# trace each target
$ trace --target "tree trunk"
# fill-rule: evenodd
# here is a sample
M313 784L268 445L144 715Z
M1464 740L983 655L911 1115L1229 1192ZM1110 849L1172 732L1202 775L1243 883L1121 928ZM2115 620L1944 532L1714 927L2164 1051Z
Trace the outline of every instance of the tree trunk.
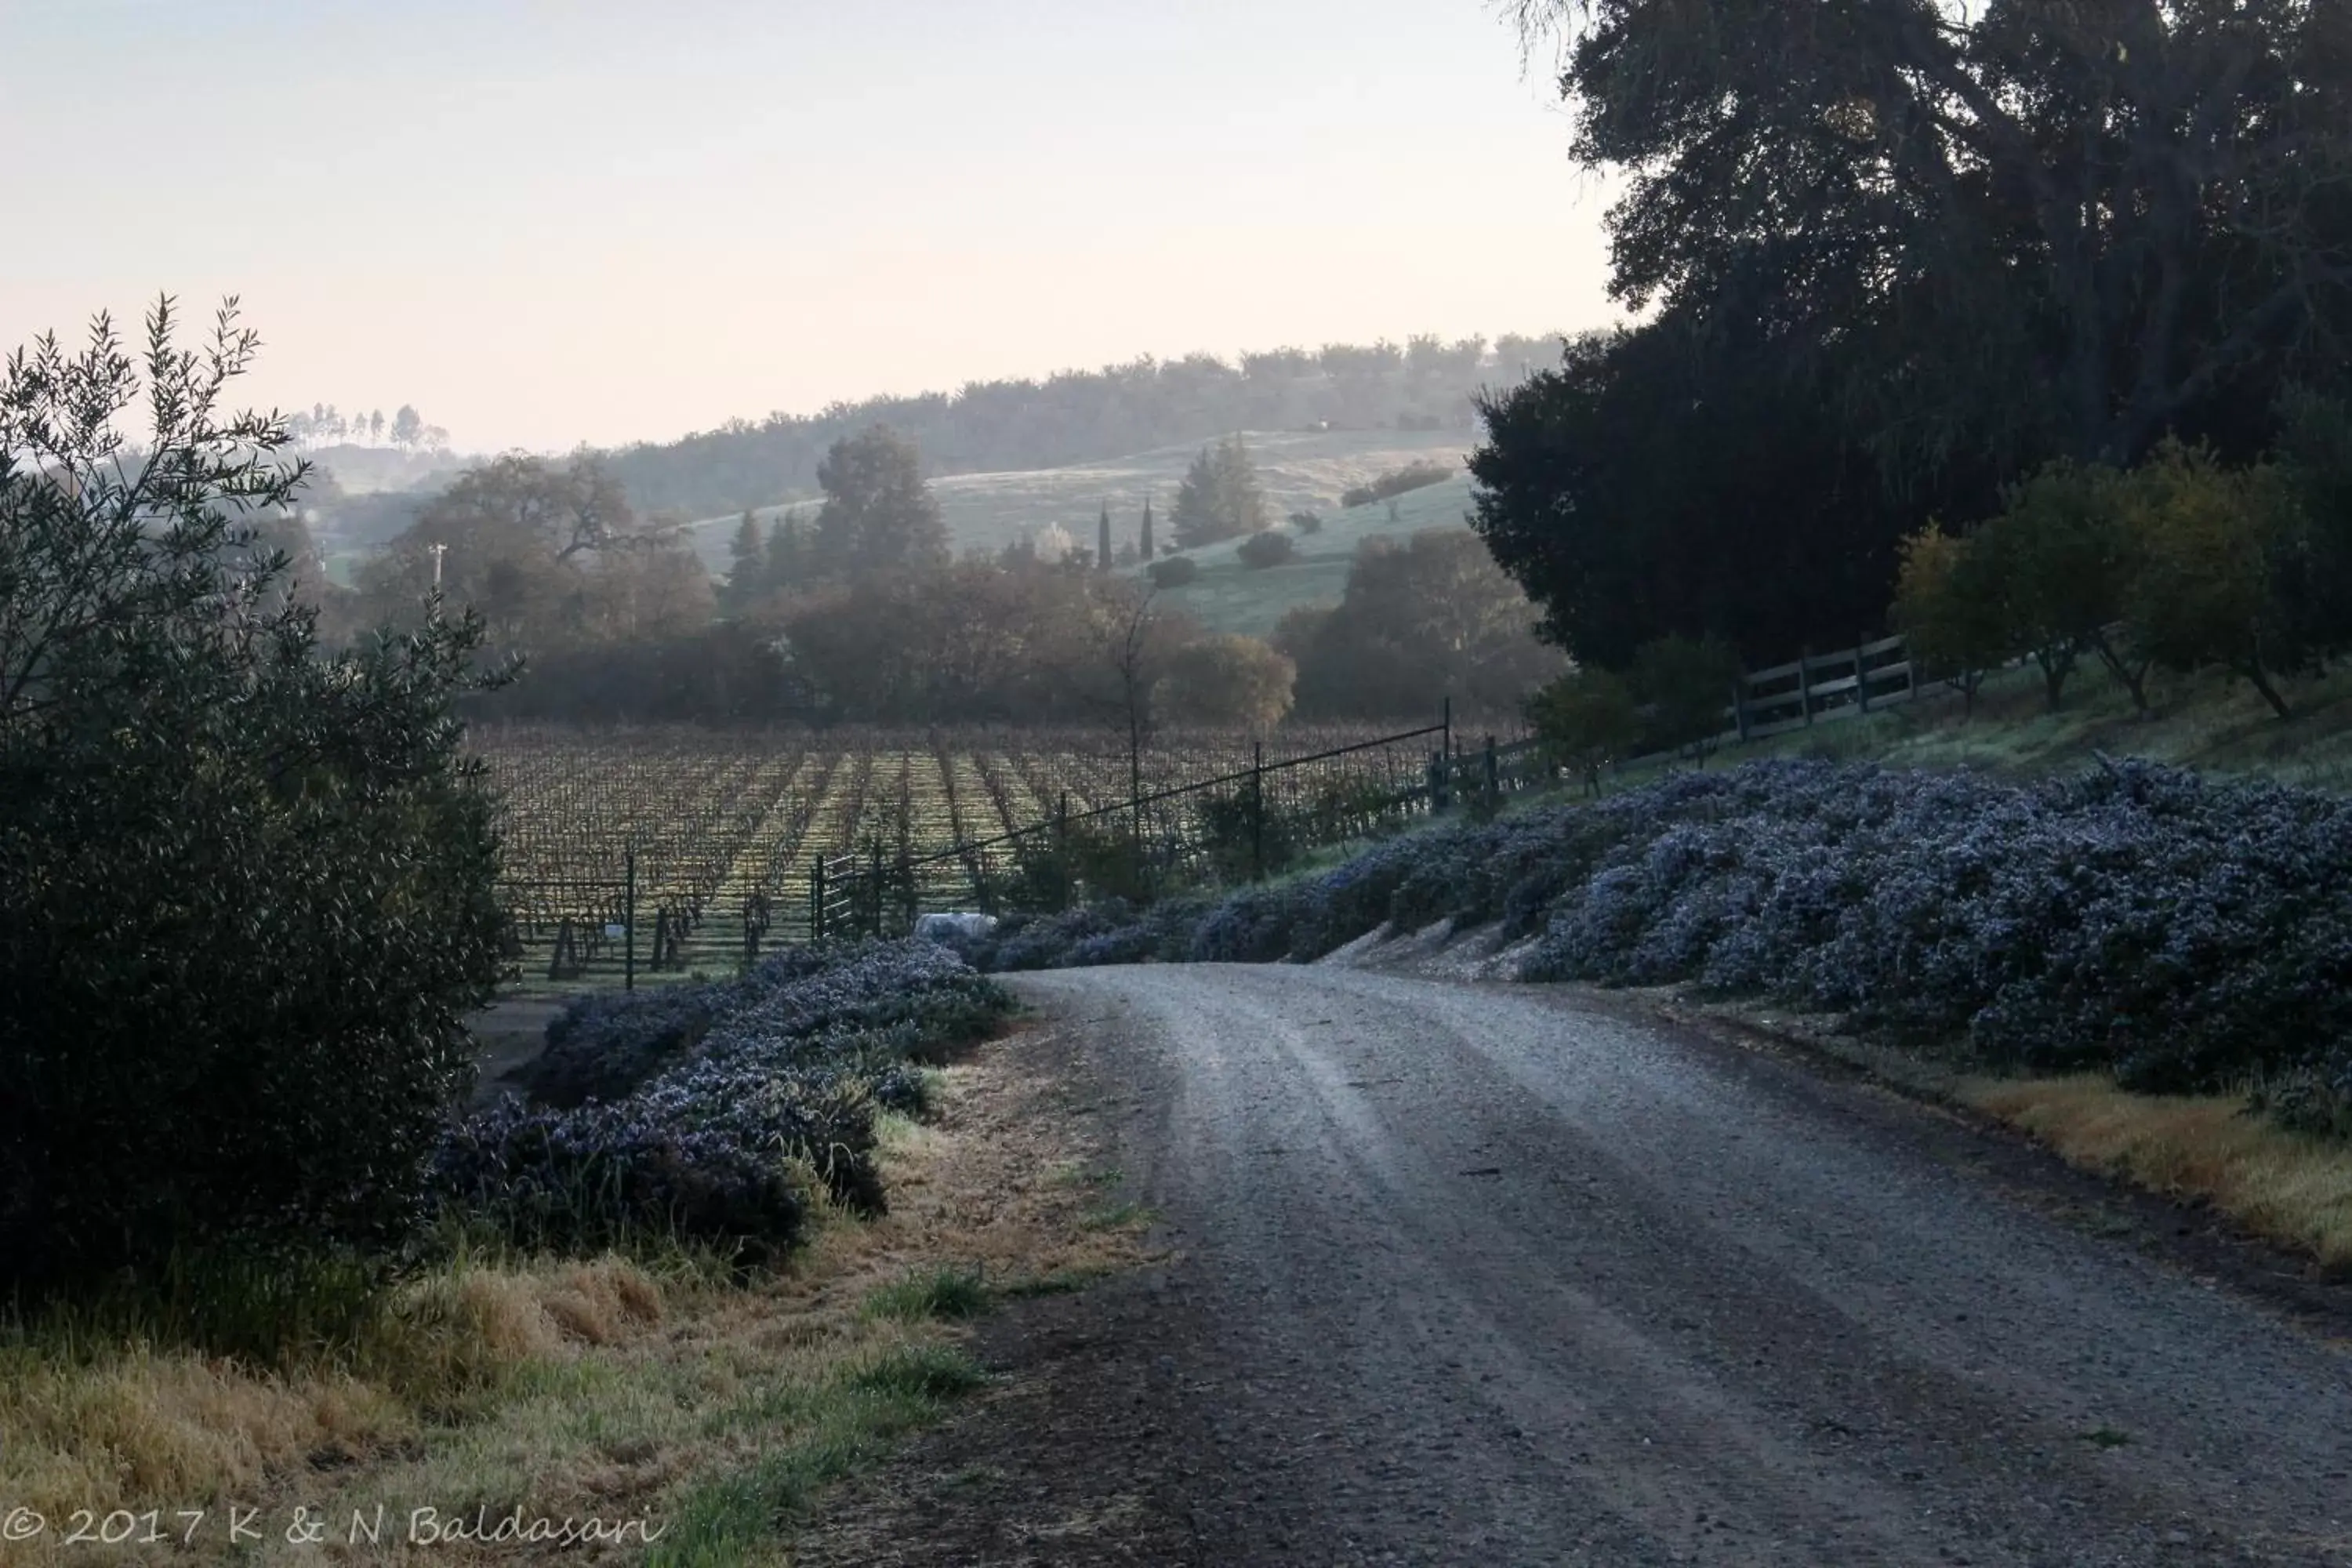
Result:
M2050 648L2037 648L2033 656L2044 677L2047 710L2054 714L2061 710L2063 688L2071 671L2072 660L2063 653Z
M2291 709L2274 687L2258 657L2246 661L2241 668L2280 720L2290 720L2293 716Z
M2110 640L2102 632L2094 638L2093 646L2102 663L2111 675L2126 689L2133 701L2137 718L2147 719L2150 714L2145 689L2147 668L2144 662L2136 669L2126 664L2115 649Z

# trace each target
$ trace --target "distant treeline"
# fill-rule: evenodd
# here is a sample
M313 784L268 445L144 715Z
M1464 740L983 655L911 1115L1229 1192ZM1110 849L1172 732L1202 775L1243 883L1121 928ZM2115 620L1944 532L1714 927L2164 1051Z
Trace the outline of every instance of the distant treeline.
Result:
M1244 353L1236 364L1202 353L1164 362L1147 358L1091 372L1062 372L1045 379L970 383L958 392L837 403L813 416L773 414L758 424L741 421L668 443L635 445L607 454L608 468L641 509L706 517L768 504L814 487L818 465L834 443L881 422L919 445L931 475L1056 467L1205 440L1235 429L1470 427L1481 387L1511 384L1560 359L1559 340L1507 335L1494 341L1414 336L1404 344L1340 345Z

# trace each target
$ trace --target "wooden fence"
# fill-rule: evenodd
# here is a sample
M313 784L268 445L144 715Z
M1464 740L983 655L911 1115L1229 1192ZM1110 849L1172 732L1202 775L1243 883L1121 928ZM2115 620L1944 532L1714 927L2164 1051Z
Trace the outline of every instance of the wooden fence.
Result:
M1741 675L1722 714L1727 727L1699 744L1701 750L1765 739L1816 725L1860 716L1915 699L1920 687L1905 639L1899 635L1827 654L1810 654L1788 663ZM1687 748L1624 759L1612 769L1619 774L1680 760L1691 753Z
M1898 636L1830 654L1810 655L1792 662L1745 675L1736 689L1728 713L1732 722L1724 738L1750 742L1822 722L1853 717L1914 698L1916 691L1915 671L1903 638Z

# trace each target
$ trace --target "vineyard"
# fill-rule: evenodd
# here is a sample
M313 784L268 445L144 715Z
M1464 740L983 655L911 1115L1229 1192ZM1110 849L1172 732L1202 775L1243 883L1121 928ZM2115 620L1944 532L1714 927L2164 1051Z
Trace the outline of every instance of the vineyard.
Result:
M1013 898L1053 900L1117 889L1103 859L1063 858L1042 884L1036 869L1046 847L1118 846L1124 869L1214 879L1249 874L1235 859L1237 835L1262 863L1269 821L1279 851L1315 816L1323 839L1407 813L1423 790L1441 731L1340 727L1289 728L1260 757L1247 736L1163 731L1132 761L1123 738L1100 730L823 731L719 731L657 728L593 731L555 726L478 728L472 741L505 805L504 899L517 923L509 956L523 987L602 983L636 973L729 972L763 944L807 938L828 909L874 921L929 910L992 908Z

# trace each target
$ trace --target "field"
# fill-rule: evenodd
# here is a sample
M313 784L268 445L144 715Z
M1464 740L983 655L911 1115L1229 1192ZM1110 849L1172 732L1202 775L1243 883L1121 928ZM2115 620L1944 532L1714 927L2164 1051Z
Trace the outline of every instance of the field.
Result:
M931 481L956 550L997 552L1026 532L1056 523L1089 551L1095 545L1100 507L1107 501L1112 510L1115 542L1134 540L1145 498L1151 498L1162 542L1166 542L1166 518L1181 478L1199 449L1196 443L1058 468L944 476ZM1474 438L1470 431L1360 430L1322 432L1250 432L1244 437L1276 521L1301 509L1330 517L1345 489L1415 461L1459 461ZM716 574L729 569L728 547L740 515L699 520L688 526L698 554ZM814 494L758 510L763 523L792 504L813 507ZM1458 501L1446 521L1460 521ZM1410 509L1414 495L1401 500Z
M1342 597L1354 552L1365 540L1381 535L1402 539L1421 530L1465 527L1472 490L1467 474L1404 494L1389 500L1321 514L1324 526L1309 535L1288 530L1297 552L1295 560L1283 565L1254 570L1237 560L1238 541L1228 541L1185 552L1201 567L1201 576L1192 584L1165 592L1164 601L1193 616L1211 630L1264 637L1271 634L1285 613L1302 605L1336 605Z
M558 727L488 726L474 731L474 745L505 799L505 898L520 921L517 991L621 979L625 960L642 973L730 971L747 952L747 926L764 925L769 942L806 935L819 861L833 858L835 885L847 866L898 865L970 843L1103 810L1106 828L1128 832L1129 760L1122 739L1103 731L585 731ZM1438 738L1423 735L1269 775L1266 794L1277 805L1339 788L1377 795L1416 785ZM1145 795L1252 767L1248 736L1162 731L1140 759ZM919 871L910 890L925 908L970 909L980 897L974 880L1003 873L1012 858L1002 849L984 857L942 858ZM1268 763L1364 742L1411 726L1287 728L1265 751ZM1147 807L1143 832L1156 842L1183 842L1198 837L1199 795ZM631 897L636 912L633 952L619 939Z

